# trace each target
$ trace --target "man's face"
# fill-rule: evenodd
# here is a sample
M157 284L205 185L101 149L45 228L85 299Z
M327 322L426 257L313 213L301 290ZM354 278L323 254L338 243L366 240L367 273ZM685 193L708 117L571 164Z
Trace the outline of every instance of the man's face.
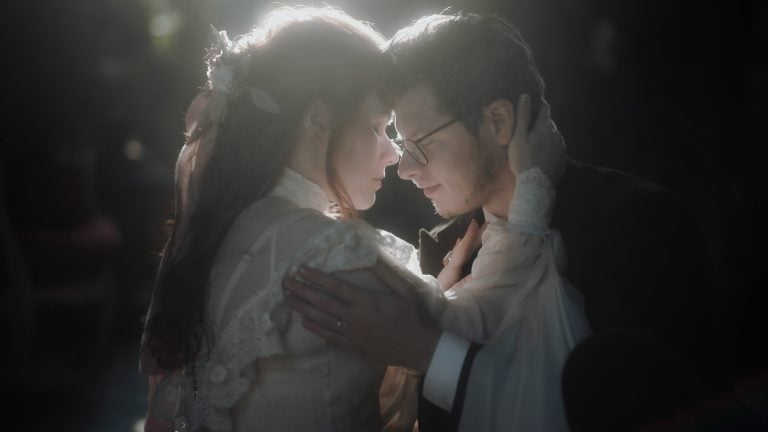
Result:
M498 178L499 170L506 167L506 150L492 141L486 125L481 125L476 137L462 123L458 120L418 143L429 162L425 166L420 165L408 152L404 152L398 167L398 173L401 178L413 181L433 203L438 213L446 218L465 213L485 205L495 191L494 184ZM418 151L412 140L419 139L436 128L452 120L451 116L438 112L432 91L423 85L412 89L402 95L395 103L396 127L400 135L406 140L405 144L406 148Z

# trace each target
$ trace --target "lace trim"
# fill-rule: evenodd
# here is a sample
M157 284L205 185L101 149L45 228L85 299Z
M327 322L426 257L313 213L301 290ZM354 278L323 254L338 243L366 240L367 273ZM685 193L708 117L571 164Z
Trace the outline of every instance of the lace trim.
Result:
M275 271L267 287L242 305L226 328L205 362L197 365L193 375L187 373L182 385L182 402L176 421L176 427L180 430L196 430L200 428L213 431L231 431L232 425L229 410L249 387L257 372L249 367L256 358L284 353L284 348L281 337L281 330L287 321L288 311L283 304L282 280L285 274L294 271L298 264L304 263L328 272L357 269L373 265L380 254L413 271L419 271L418 257L413 246L386 232L375 230L363 222L349 221L335 224L305 244L295 255L294 259L279 266Z
M508 210L508 223L521 230L530 234L541 236L546 236L546 234L555 200L556 194L550 181L540 168L535 167L519 174L516 178L515 191Z

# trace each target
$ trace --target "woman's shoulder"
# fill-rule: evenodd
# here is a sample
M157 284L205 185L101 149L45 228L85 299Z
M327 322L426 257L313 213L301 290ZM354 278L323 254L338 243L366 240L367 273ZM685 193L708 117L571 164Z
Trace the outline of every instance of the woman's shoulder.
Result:
M256 239L264 232L279 226L290 226L295 232L305 234L327 228L335 223L333 219L314 209L302 208L287 200L274 196L266 196L253 203L239 214L229 231L229 237L242 239L243 241Z
M378 256L380 243L376 230L363 221L355 220L335 221L337 220L320 221L313 218L309 220L304 224L284 230L278 233L280 243L289 247L286 253L293 254L295 259L313 267L329 272L356 269L366 267L374 264Z
M288 253L307 264L329 272L364 268L373 265L379 257L415 272L419 270L416 250L412 245L385 231L377 229L361 219L339 221L331 219L320 220L315 216L309 216L309 218L278 232L278 243L288 247Z
M363 220L337 220L317 210L299 207L289 201L278 197L268 196L246 209L237 219L228 236L226 250L242 253L251 250L255 244L270 244L275 262L302 262L329 271L349 270L366 267L374 264L378 256L382 256L413 271L419 268L416 249L410 244L390 233L375 228ZM264 236L269 238L269 242L264 242Z

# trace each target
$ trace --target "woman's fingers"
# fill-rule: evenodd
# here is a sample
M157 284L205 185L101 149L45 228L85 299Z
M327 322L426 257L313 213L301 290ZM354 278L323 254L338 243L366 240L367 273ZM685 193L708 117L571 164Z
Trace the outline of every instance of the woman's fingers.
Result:
M523 172L536 167L540 168L553 184L557 184L564 170L567 159L564 140L551 117L551 108L546 100L541 99L541 106L533 127L530 131L525 127L530 121L531 101L529 95L522 95L517 105L516 111L517 119L513 138L507 150L509 167L513 174L518 175Z
M474 251L478 249L480 245L480 231L479 224L473 219L470 223L465 234L453 249L452 258L450 263L451 265L461 267L467 261Z
M512 139L507 148L508 162L510 170L515 174L522 172L529 163L529 154L523 150L527 148L529 139L529 130L528 125L530 124L531 106L530 95L524 94L520 96L516 106L515 113L516 117L515 128Z
M515 115L516 115L515 130L513 134L512 142L520 144L527 142L529 132L529 128L531 112L531 100L529 94L522 94L520 97L516 106L516 110Z

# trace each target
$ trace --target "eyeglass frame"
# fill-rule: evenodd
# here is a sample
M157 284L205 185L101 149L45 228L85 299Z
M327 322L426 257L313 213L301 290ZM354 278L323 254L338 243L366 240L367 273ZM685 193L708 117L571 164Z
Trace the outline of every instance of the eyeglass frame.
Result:
M426 166L429 162L426 154L419 143L457 122L462 121L476 113L470 110L460 115L455 117L433 129L416 140L405 138L398 136L392 139L391 141L396 144L401 151L408 154L415 162L421 166ZM404 145L408 141L413 143L418 151L408 148Z

